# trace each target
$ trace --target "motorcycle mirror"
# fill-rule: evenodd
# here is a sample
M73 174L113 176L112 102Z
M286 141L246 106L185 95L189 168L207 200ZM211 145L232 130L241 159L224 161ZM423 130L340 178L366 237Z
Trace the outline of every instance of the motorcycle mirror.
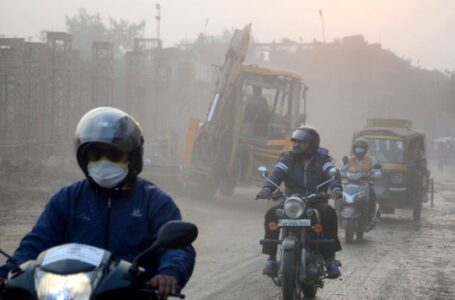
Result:
M333 167L328 170L328 174L332 177L335 177L337 173L337 169L334 167Z
M373 169L381 169L382 167L382 165L380 164L375 164L373 167Z
M155 247L174 248L180 248L188 246L197 238L198 232L198 228L193 224L188 222L178 221L170 221L163 225L160 229L158 233L157 241L156 241L158 245Z
M139 262L144 256L158 248L161 247L170 249L175 248L182 248L188 246L197 238L198 232L198 228L193 224L188 222L180 221L170 221L165 224L160 228L158 232L157 239L151 246L135 257L129 270L130 274L137 275L139 271Z
M258 169L259 172L262 173L263 178L264 177L268 177L268 170L266 166L260 166Z
M342 160L343 164L343 165L347 165L349 162L349 158L347 156L343 156Z

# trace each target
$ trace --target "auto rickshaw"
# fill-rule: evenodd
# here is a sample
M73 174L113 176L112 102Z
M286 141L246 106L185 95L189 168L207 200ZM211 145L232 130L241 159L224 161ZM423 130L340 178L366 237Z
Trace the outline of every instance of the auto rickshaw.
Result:
M396 209L409 209L413 210L413 219L418 220L421 214L422 204L433 198L433 182L430 178L430 173L427 167L425 140L425 135L413 129L411 120L389 119L368 119L366 128L355 133L353 139L362 138L368 141L369 145L369 154L374 157L382 166L383 175L381 179L375 181L374 187L380 207L381 213L394 213Z

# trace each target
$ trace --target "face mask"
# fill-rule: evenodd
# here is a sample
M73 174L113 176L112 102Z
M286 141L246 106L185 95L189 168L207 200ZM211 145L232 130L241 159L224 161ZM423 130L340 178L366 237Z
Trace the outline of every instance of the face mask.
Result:
M100 186L106 188L110 188L114 187L125 179L128 173L128 169L127 164L123 163L117 163L104 159L94 162L90 162L88 165L88 173L91 178Z
M355 153L358 154L362 154L366 153L365 149L360 147L356 147L354 150Z

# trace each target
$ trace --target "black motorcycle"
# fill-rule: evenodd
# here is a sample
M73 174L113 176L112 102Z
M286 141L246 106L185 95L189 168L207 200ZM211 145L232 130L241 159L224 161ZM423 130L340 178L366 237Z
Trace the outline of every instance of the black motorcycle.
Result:
M2 289L0 298L4 300L86 300L121 299L157 299L158 291L149 285L144 278L145 270L139 266L139 262L145 255L158 248L181 248L189 245L196 239L198 232L197 227L190 223L179 221L169 221L159 231L157 240L147 249L135 258L132 263L112 259L110 252L99 248L82 244L66 244L48 249L40 254L36 260L32 260L18 266L10 256L0 250L2 254L6 255L13 264L13 268L10 272L7 280ZM173 297L185 298L184 294L176 293Z
M276 244L280 245L281 258L280 259L280 268L277 277L271 277L274 283L282 289L283 300L296 300L305 297L315 297L318 288L324 287L324 279L327 278L326 263L319 249L325 244L334 244L337 242L333 239L324 239L320 236L322 229L318 211L310 207L310 203L320 197L326 197L325 193L313 194L306 196L293 195L289 197L285 197L277 185L267 178L267 168L261 166L258 170L262 173L264 178L276 186L277 190L268 198L277 201L283 201L283 209L277 209L275 212L278 217L278 224L280 231L279 240L273 240L265 239L260 241L260 244ZM317 190L331 181L336 177L334 177L318 186ZM332 174L335 175L336 171L335 169Z

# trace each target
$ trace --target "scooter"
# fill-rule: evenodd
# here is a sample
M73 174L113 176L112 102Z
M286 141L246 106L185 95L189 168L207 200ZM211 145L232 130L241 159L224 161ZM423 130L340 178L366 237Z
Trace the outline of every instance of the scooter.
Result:
M170 221L161 227L158 233L157 239L151 246L136 257L132 263L122 260L118 261L113 259L110 252L96 247L77 243L65 244L51 248L41 253L36 260L31 260L20 265L9 255L0 249L0 253L8 257L13 267L0 292L0 299L5 300L93 300L116 299L158 299L158 291L146 282L145 271L139 264L140 259L158 248L174 249L188 246L197 238L198 230L194 224L181 221ZM171 297L186 298L183 294L177 292Z

